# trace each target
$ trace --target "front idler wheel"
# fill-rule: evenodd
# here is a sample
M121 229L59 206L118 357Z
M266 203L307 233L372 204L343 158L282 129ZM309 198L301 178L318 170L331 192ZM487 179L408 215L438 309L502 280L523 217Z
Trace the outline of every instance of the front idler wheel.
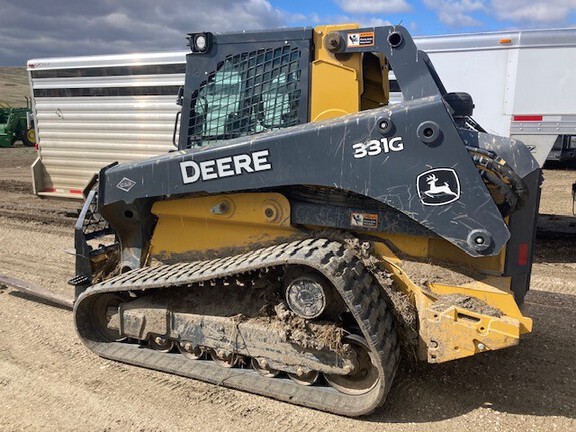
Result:
M119 342L127 339L121 336L118 328L110 328L109 325L112 320L118 316L118 310L121 304L125 302L123 300L119 295L113 294L104 294L97 297L94 301L92 309L92 320L97 331L105 340Z
M348 375L324 374L326 381L334 388L343 394L356 396L367 393L375 387L380 380L378 369L374 364L370 350L364 338L354 335L349 335L342 341L352 346L357 353L358 367L353 373Z

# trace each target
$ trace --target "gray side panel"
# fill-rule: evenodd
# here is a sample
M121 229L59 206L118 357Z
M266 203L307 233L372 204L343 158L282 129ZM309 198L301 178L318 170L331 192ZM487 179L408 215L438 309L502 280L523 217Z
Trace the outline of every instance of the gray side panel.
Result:
M130 203L143 198L193 193L228 193L237 191L275 188L292 185L311 185L336 188L366 196L390 206L474 256L497 254L509 238L509 232L498 210L480 177L440 96L436 96L407 102L390 108L382 108L323 122L303 125L251 137L228 141L220 145L213 144L202 149L176 152L146 161L113 167L102 173L101 195L103 206L118 202ZM459 193L457 198L446 204L426 204L422 192L418 190L418 178L437 168L452 170L457 177ZM228 162L239 155L253 156L266 154L263 165L266 169L255 172L242 171L230 175L230 168L214 175L216 160ZM377 154L358 157L357 146L399 137L404 146L401 150L385 152L381 147ZM426 121L438 125L437 140L426 144L421 137L421 126ZM469 237L479 232L485 236L489 247L479 251ZM384 133L378 126L384 119L393 126ZM199 175L202 164L209 175Z

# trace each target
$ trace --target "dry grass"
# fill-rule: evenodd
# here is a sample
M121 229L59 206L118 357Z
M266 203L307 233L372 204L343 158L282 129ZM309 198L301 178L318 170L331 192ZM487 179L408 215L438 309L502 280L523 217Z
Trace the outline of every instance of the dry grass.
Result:
M30 91L28 77L26 68L20 67L0 67L0 103L6 103L15 107L26 107L26 97L30 97Z

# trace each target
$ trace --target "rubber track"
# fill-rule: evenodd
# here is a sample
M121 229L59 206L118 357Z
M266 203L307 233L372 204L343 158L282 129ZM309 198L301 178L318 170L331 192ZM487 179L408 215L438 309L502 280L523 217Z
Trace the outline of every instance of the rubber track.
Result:
M91 287L80 296L75 305L74 314L77 331L84 343L93 351L103 357L135 365L164 371L274 398L284 401L341 415L354 416L368 414L383 403L389 390L399 362L400 351L392 315L387 306L382 289L352 250L339 242L326 239L307 239L266 248L235 256L214 260L136 269ZM345 395L330 387L322 386L301 386L286 378L264 378L252 369L222 368L212 361L190 360L179 354L167 354L149 349L142 349L136 344L105 341L91 324L90 309L94 299L102 294L190 285L262 270L267 268L289 265L307 266L322 273L337 289L355 318L360 329L367 341L380 376L379 384L368 393L358 396Z

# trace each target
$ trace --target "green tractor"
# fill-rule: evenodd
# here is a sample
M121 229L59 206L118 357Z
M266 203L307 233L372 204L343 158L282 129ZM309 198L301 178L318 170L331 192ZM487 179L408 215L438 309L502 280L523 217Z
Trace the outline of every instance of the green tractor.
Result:
M30 100L26 97L27 103L26 108L14 108L4 103L0 102L0 147L11 147L17 141L21 141L26 146L31 147L36 144L36 137Z

